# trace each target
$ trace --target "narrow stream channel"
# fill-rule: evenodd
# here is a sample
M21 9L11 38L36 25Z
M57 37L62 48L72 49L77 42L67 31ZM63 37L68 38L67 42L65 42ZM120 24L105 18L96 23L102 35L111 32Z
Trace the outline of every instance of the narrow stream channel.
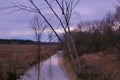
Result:
M64 59L63 61L64 58L62 56L62 51L58 51L55 55L51 56L50 58L45 61L41 62L40 67L40 75L39 79L42 80L75 80L75 78L76 78L74 73L73 72L73 71L64 70L67 69L66 65L60 64L63 63ZM27 72L26 71L24 75L20 77L21 78L16 80L37 80L38 77L37 72L38 74L38 70L36 66L33 67L29 70Z

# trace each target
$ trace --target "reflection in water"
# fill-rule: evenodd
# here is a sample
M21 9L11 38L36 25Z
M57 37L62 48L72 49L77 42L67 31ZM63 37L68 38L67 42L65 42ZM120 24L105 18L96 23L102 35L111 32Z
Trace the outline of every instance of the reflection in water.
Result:
M49 61L51 61L49 63L48 74L50 77L50 79L48 80L52 80L52 78L53 74L52 76L52 71L51 60L51 56Z
M41 68L40 66L40 80L70 80L69 76L68 75L67 77L68 73L64 71L67 71L62 68L61 67L59 63L59 60L64 58L60 58L62 57L61 54L62 56L61 52L56 52L58 53L54 55L50 58L40 64ZM37 74L38 70L35 66L28 71L22 76L20 77L22 78L17 80L37 80L37 76L39 76ZM76 79L71 79L74 80ZM64 66L66 66L65 64ZM72 75L71 77L73 77Z

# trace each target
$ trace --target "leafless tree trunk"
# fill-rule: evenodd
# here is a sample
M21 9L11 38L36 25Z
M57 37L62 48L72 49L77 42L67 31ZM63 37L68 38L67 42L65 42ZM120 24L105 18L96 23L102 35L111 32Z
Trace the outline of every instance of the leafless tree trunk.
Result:
M38 80L39 80L40 76L40 58L41 44L41 38L42 34L46 27L42 24L44 24L44 21L40 20L39 16L35 15L32 21L31 22L30 26L33 30L35 32L35 36L37 43L37 61L38 65L37 63L38 67L37 65L38 69Z
M21 4L13 4L13 6L9 8L15 8L14 12L15 11L21 10L26 11L36 13L41 16L48 25L52 30L61 43L64 48L66 46L68 50L68 53L67 53L71 58L71 59L74 64L74 61L73 55L75 55L74 57L77 58L77 65L73 65L75 66L76 73L77 71L79 74L80 70L80 64L77 51L76 48L73 37L72 36L70 28L70 20L73 14L73 12L75 8L80 1L81 0L51 0L53 1L49 0L29 0L27 1L33 6L29 6ZM49 20L46 16L47 15L42 12L43 8L36 3L36 1L38 1L40 4L43 1L45 4L45 8L46 6L48 10L55 16L57 20L60 24L62 29L64 30L65 38L66 43L65 44L59 35L56 31L54 26L51 24ZM36 33L34 34L38 35L37 30L39 30L38 28L34 28L33 26L33 28ZM39 40L40 36L37 36L37 40L39 41L41 40ZM57 9L56 9L53 7L54 5L57 6ZM57 10L61 12L58 13ZM39 48L39 44L38 42L38 46ZM37 26L39 26L38 24Z
M49 80L52 80L53 74L51 73L53 73L51 61L51 56L49 61L51 62L49 62L48 75L50 77ZM52 33L48 33L48 38L49 42L52 42L53 38L54 40Z

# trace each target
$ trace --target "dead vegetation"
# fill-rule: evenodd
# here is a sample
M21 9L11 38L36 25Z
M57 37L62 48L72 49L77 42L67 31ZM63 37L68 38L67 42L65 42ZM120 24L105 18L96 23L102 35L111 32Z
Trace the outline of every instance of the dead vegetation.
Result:
M17 78L27 70L37 63L37 46L35 45L2 45L1 43L0 48L0 80L9 80L11 78L11 80L15 80L10 77L11 74L14 78L15 75ZM55 54L56 50L56 45L42 45L41 52L41 61L48 58L49 57L54 54ZM9 73L10 75L8 75Z
M108 50L101 52L100 52L96 54L83 54L85 55L81 56L80 60L81 64L81 71L82 69L80 76L81 77L86 80L119 80L120 78L120 52L118 50L114 49L108 49Z

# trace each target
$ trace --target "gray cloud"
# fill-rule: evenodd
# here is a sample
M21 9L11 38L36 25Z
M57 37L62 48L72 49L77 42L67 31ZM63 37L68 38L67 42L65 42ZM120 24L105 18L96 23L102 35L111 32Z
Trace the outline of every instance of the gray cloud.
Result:
M85 20L90 20L93 19L91 20L97 19L101 19L109 12L115 12L115 7L118 2L116 1L118 0L82 0L80 4L80 5L79 9L77 9L79 13L80 11L81 17L84 21Z
M33 33L32 33L30 28L28 28L29 24L29 20L33 17L33 14L29 13L27 13L27 12L23 14L20 12L16 12L11 14L10 13L2 15L0 15L0 38L15 38L19 39L17 38L24 39L33 39ZM109 12L113 12L115 11L115 7L117 3L117 0L81 0L81 2L80 2L78 7L76 8L75 12L80 14L80 16L76 15L73 16L71 20L73 22L70 24L74 25L76 24L81 20L89 20L102 19L105 15L105 14ZM11 5L7 2L8 0L1 0L0 3L0 13L3 13L7 11L1 10L2 8ZM19 5L21 3L26 5L26 4L30 6L29 2L26 0L10 0L8 1L10 1L18 3L19 1ZM51 22L55 23L56 21L54 20ZM45 10L43 11L49 13L49 11L45 11ZM45 38L45 35L44 36Z

